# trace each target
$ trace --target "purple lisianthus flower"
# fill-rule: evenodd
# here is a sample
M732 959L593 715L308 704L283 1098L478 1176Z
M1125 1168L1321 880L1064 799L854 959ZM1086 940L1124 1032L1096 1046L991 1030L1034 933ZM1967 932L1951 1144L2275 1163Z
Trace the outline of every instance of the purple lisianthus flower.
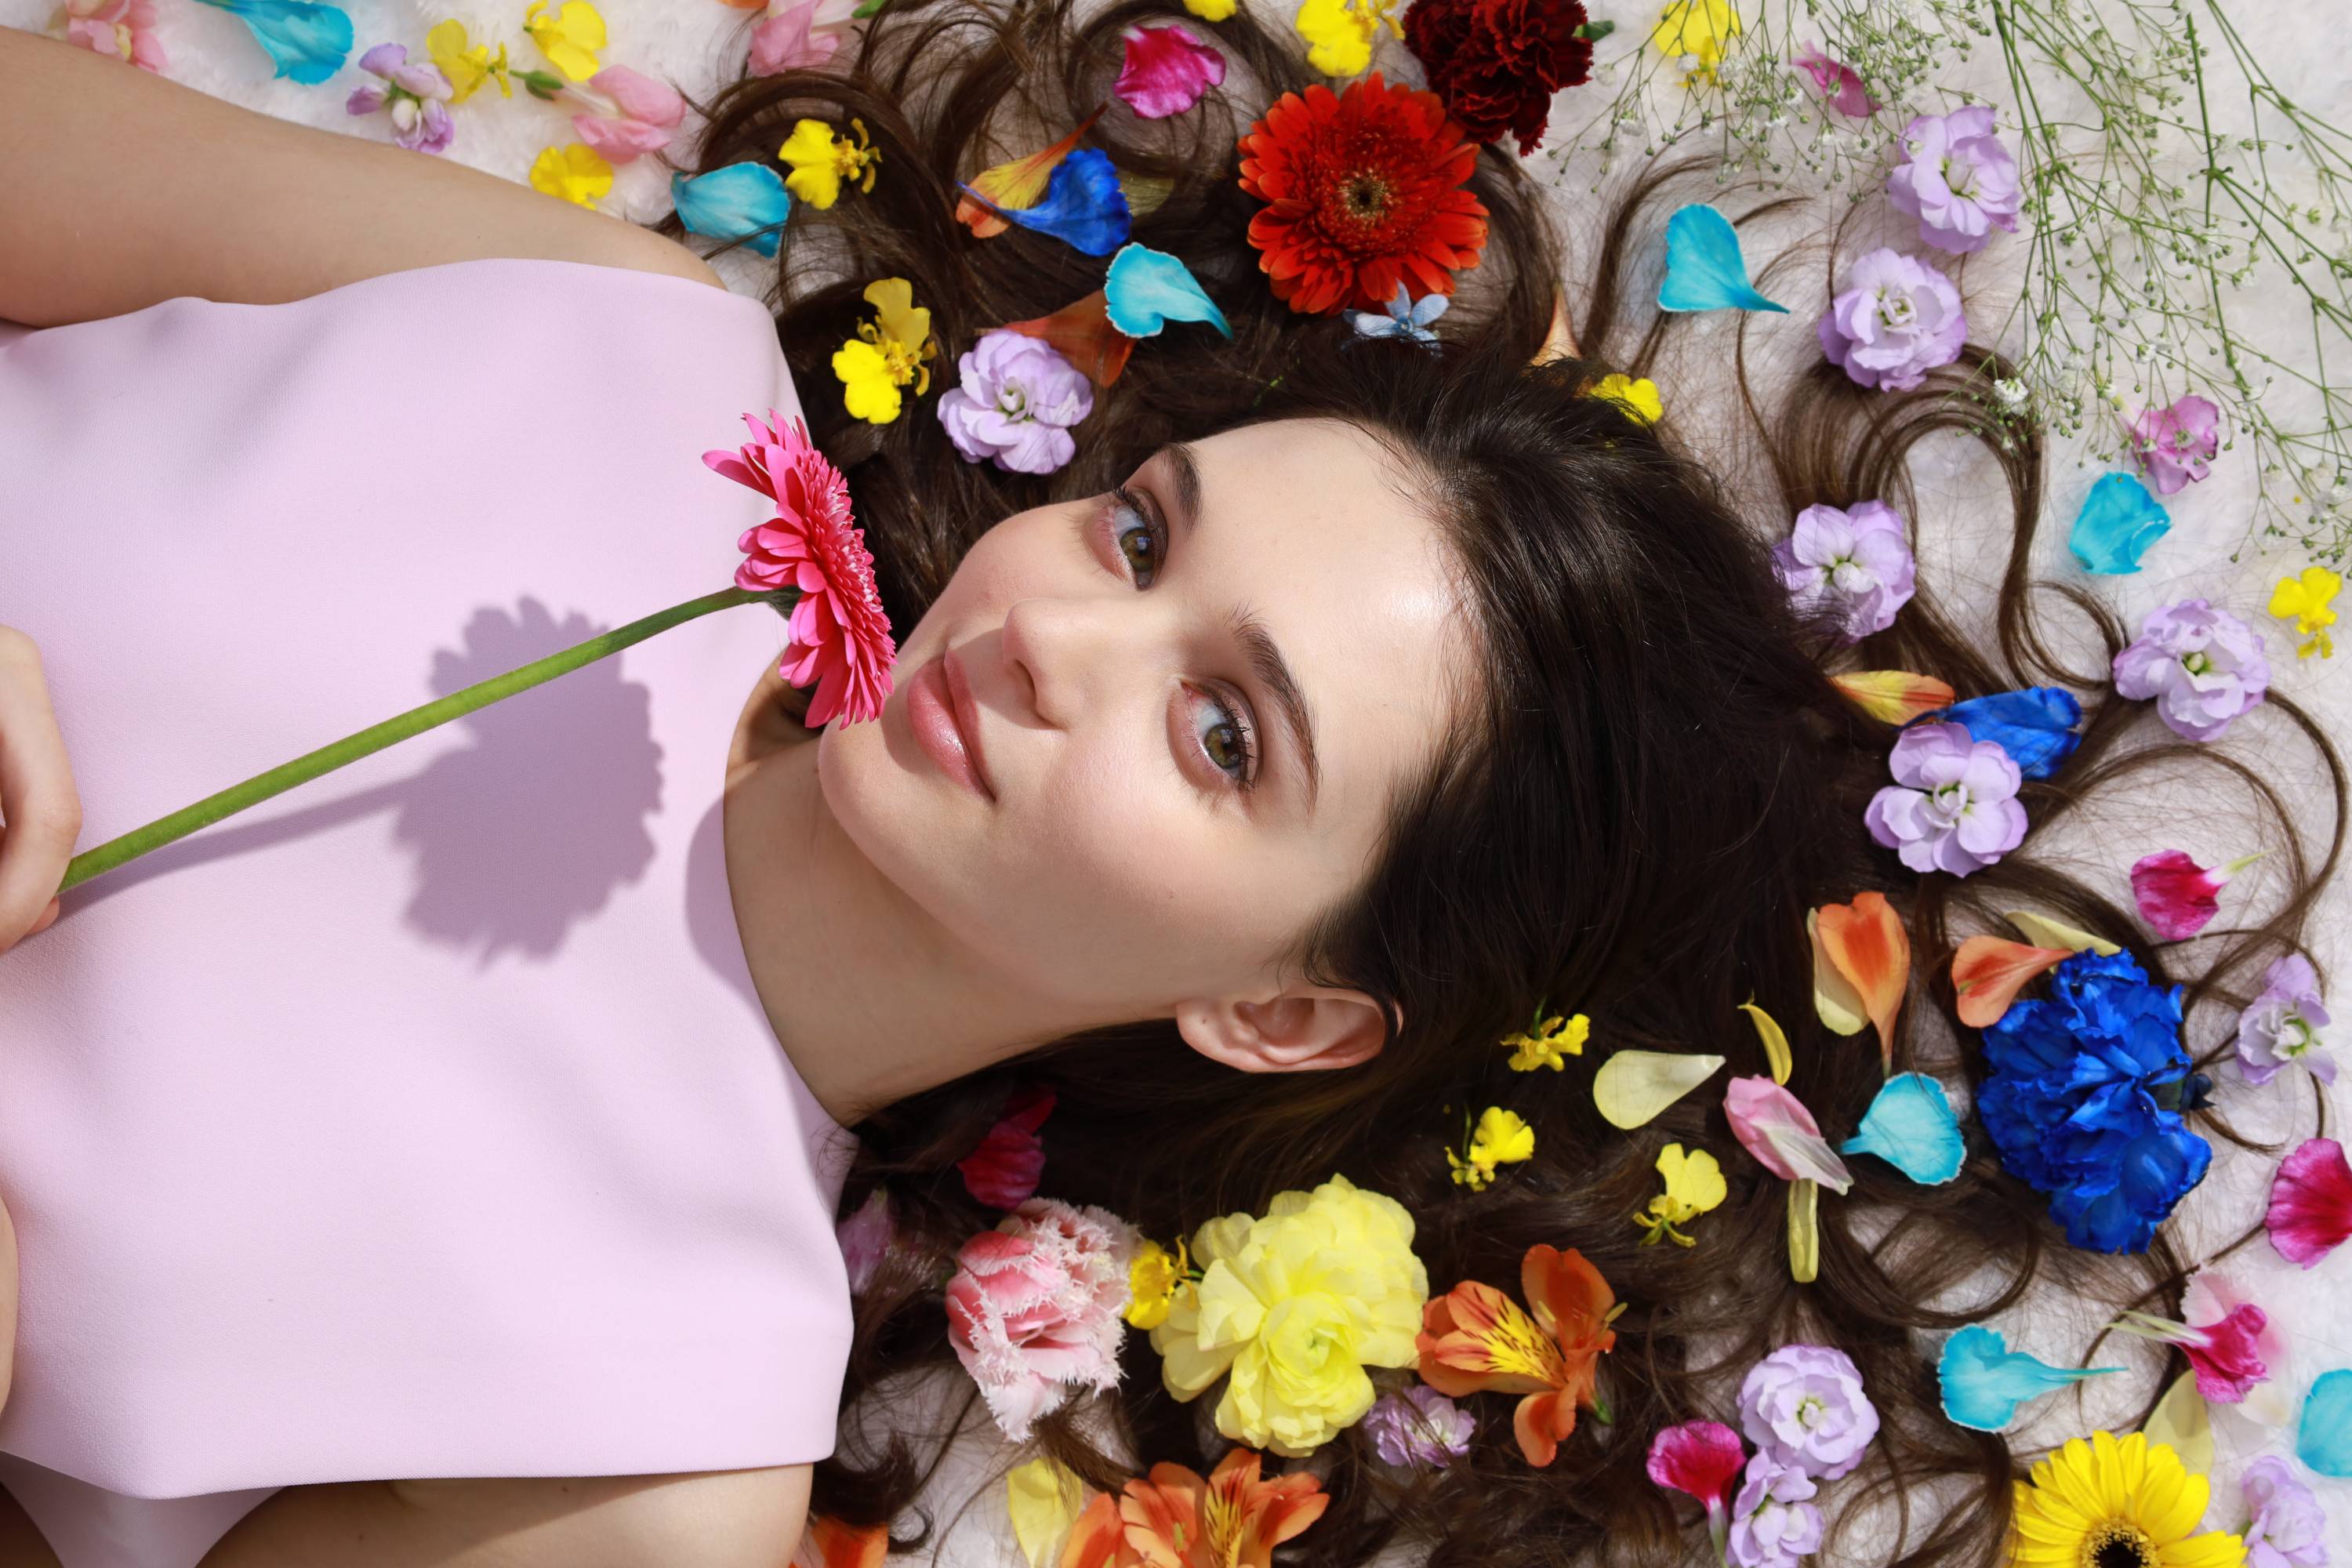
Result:
M2242 1533L2248 1568L2325 1568L2329 1562L2324 1510L2313 1493L2295 1478L2284 1458L2273 1455L2259 1458L2248 1467L2242 1477L2242 1492L2251 1518Z
M1880 846L1897 849L1904 865L1916 871L1941 870L1963 877L1995 862L2021 843L2028 824L2024 807L2014 798L2022 782L2019 766L1996 742L1974 740L1966 726L1949 722L1915 725L1900 733L1891 751L1888 763L1896 784L1880 788L1864 812L1865 826Z
M1967 338L1967 323L1958 291L1945 275L1934 268L1887 247L1857 258L1848 272L1845 286L1818 323L1817 337L1826 356L1860 385L1889 391L1909 390L1920 384L1928 371L1955 362Z
M1466 1454L1475 1430L1475 1418L1433 1387L1415 1385L1401 1392L1384 1393L1363 1419L1380 1458L1394 1467L1438 1468Z
M1805 72L1828 106L1851 118L1864 119L1883 106L1868 91L1860 76L1850 66L1828 56L1816 46L1807 46L1794 59L1793 64Z
M1818 1550L1823 1538L1823 1520L1811 1500L1818 1488L1805 1469L1760 1452L1749 1459L1732 1508L1727 1543L1727 1561L1737 1568L1791 1568L1800 1559Z
M2136 457L2158 494L2170 495L2210 476L2210 465L2219 450L2219 407L2207 398L2193 395L2182 397L2165 408L2144 410L2129 429Z
M1831 1347L1795 1342L1777 1350L1749 1369L1738 1397L1743 1432L1762 1454L1819 1479L1836 1479L1854 1470L1879 1427L1879 1416L1863 1387L1858 1371L1844 1352Z
M2251 1083L2263 1085L2284 1067L2299 1061L2322 1083L2334 1083L2336 1066L2320 1033L2330 1022L2313 967L2305 958L2295 953L2272 963L2264 973L2265 988L2239 1017L2235 1047L2243 1076Z
M2112 668L2117 692L2130 700L2156 699L2162 721L2185 739L2201 742L2218 739L2232 720L2262 702L2271 677L2260 633L2233 615L2199 597L2159 607L2144 620L2140 637L2116 655Z
M385 80L386 86L368 84L354 89L346 101L348 114L365 115L388 108L394 129L394 142L405 148L436 154L446 151L454 139L454 122L447 107L455 90L439 66L428 62L409 64L404 46L385 42L368 50L358 61L360 68Z
M1872 499L1845 510L1824 505L1810 506L1796 516L1790 536L1775 545L1775 563L1801 613L1810 616L1833 611L1843 617L1848 643L1887 628L1916 591L1916 568L1903 517L1883 502Z
M2022 191L2014 160L1994 133L1994 112L1990 106L1973 105L1943 116L1919 116L1908 123L1901 139L1906 158L1890 172L1886 190L1891 205L1919 221L1922 242L1947 252L1964 255L1982 249L1993 226L2015 233Z
M969 462L992 461L1003 470L1048 475L1066 464L1075 454L1075 442L1067 429L1092 412L1092 389L1086 376L1047 343L1016 331L999 330L986 332L960 360L960 385L943 394L937 414L961 455Z

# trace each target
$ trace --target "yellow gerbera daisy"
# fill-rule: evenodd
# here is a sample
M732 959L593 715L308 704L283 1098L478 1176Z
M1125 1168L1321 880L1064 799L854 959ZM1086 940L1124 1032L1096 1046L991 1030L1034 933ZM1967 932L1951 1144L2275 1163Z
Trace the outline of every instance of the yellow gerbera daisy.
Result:
M2217 1531L2196 1535L2210 1500L2207 1479L2188 1470L2170 1447L2136 1433L2120 1439L2101 1431L2068 1441L2057 1453L2033 1466L2030 1482L2017 1483L2015 1514L2008 1560L2014 1568L2242 1568L2246 1554L2240 1536Z

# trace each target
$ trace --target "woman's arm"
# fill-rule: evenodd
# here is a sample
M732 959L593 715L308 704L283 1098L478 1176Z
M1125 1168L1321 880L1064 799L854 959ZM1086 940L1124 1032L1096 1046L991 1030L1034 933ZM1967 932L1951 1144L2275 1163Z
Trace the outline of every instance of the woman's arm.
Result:
M723 287L713 269L683 247L642 228L445 159L275 119L40 35L0 26L0 317L39 327L116 315L183 295L247 304L281 302L386 272L487 257L562 259L667 272Z

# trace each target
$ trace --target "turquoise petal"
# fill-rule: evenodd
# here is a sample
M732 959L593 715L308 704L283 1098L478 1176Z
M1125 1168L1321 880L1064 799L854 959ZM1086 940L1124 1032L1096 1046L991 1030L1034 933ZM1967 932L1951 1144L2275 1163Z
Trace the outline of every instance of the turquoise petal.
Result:
M1224 317L1179 258L1137 244L1129 244L1120 248L1110 263L1105 287L1108 315L1113 326L1130 338L1157 336L1167 321L1206 321L1229 339L1234 335Z
M1871 1153L1896 1167L1915 1183L1935 1186L1956 1178L1964 1161L1965 1142L1944 1088L1937 1079L1918 1073L1905 1073L1889 1079L1875 1097L1855 1133L1842 1145L1842 1153Z
M671 182L673 200L683 224L689 232L726 240L744 239L748 248L771 258L778 253L782 226L789 217L793 201L775 168L768 163L746 161L693 177L674 172Z
M1683 206L1669 217L1666 233L1666 267L1657 300L1660 309L1670 311L1694 311L1725 309L1786 312L1787 308L1765 298L1751 286L1735 230L1730 221L1710 205L1696 204Z
M2093 487L2074 524L2069 543L2074 555L2086 571L2097 574L2130 574L2139 571L2142 554L2169 530L2168 513L2136 476L2122 471L2106 474Z
M2307 1395L2300 1423L2296 1453L2304 1464L2317 1473L2337 1479L2352 1479L2352 1370L2335 1370L2319 1376Z
M2055 1368L2025 1352L2009 1352L2003 1335L1986 1326L1974 1323L1960 1330L1946 1342L1937 1368L1944 1413L1956 1424L1977 1431L2000 1432L2011 1425L2019 1405L2088 1377L2121 1370L2114 1367Z
M338 6L304 0L203 0L240 17L277 64L276 75L310 86L324 82L341 68L353 44L353 27L349 15Z

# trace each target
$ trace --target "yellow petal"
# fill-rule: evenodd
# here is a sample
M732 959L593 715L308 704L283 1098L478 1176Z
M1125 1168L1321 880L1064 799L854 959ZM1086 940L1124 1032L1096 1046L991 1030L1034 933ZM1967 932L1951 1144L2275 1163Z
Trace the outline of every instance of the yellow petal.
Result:
M1857 1034L1870 1023L1861 994L1840 973L1824 951L1818 934L1818 910L1808 910L1807 930L1813 957L1813 983L1816 1011L1823 1025L1843 1037Z
M1076 1474L1051 1458L1042 1458L1012 1469L1007 1478L1007 1503L1014 1535L1031 1568L1041 1568L1057 1558L1083 1502L1083 1484Z
M2003 918L2033 945L2049 948L2064 948L2072 952L2093 951L2103 956L2113 956L2123 951L2117 944L2042 915L2029 911L2014 910L2006 913Z
M1192 15L1212 22L1228 19L1234 15L1237 7L1237 0L1183 0L1185 9Z
M1679 1143L1672 1143L1663 1149L1655 1166L1664 1182L1666 1195L1684 1218L1712 1211L1725 1200L1728 1190L1717 1159L1704 1148L1686 1152Z
M1601 1067L1594 1081L1594 1101L1603 1118L1618 1128L1628 1130L1644 1125L1724 1066L1725 1058L1716 1055L1655 1052L1628 1048L1615 1053Z
M1740 1004L1740 1009L1750 1016L1766 1051L1774 1083L1786 1085L1792 1071L1792 1057L1785 1033L1766 1010L1751 1001Z
M1819 1277L1818 1184L1809 1179L1800 1179L1789 1184L1788 1209L1788 1239L1791 1274L1797 1283L1811 1283Z
M2197 1388L2194 1373L2184 1373L2167 1389L2143 1430L2148 1442L2169 1447L2186 1468L2200 1475L2209 1474L2212 1468L2216 1453L2208 1405Z

